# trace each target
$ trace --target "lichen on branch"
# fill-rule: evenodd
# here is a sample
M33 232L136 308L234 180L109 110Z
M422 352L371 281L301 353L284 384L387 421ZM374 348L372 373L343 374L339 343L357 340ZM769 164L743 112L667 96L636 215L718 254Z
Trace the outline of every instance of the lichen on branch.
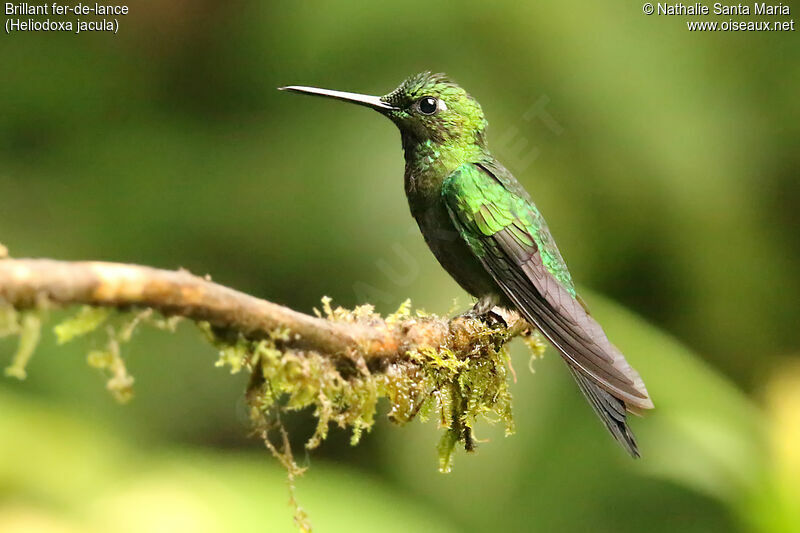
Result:
M507 434L513 433L511 398L507 381L508 355L504 347L509 338L509 330L502 321L490 326L474 318L465 319L471 340L470 351L457 353L447 344L414 348L401 358L369 361L356 352L337 357L311 350L299 350L281 346L292 335L289 329L277 329L266 339L251 341L240 336L235 342L215 335L209 325L202 326L209 338L220 350L219 366L228 366L234 373L246 368L252 375L248 395L253 420L258 424L287 412L311 407L318 422L314 433L305 444L308 449L316 448L327 437L331 424L351 431L351 444L357 444L364 432L373 428L379 398L387 398L389 405L388 418L397 424L405 424L418 416L424 419L434 418L445 431L439 446L440 470L450 471L454 446L460 442L470 451L474 449L473 428L476 420L483 417L504 423ZM370 325L381 324L390 330L408 328L413 321L442 320L432 316L410 313L410 303L405 303L397 312L383 319L367 304L351 311L342 308L330 309L329 300L323 300L324 318L335 323Z

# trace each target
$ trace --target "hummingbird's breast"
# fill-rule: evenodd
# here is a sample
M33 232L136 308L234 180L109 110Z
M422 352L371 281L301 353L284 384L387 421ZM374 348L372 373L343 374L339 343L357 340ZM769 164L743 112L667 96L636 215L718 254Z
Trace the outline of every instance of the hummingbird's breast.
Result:
M461 163L455 165L451 170L441 158L415 158L410 162L407 156L405 175L405 189L411 213L418 225L426 243L440 264L462 288L472 295L478 298L489 295L499 295L501 291L494 281L469 248L452 221L442 196L442 183Z

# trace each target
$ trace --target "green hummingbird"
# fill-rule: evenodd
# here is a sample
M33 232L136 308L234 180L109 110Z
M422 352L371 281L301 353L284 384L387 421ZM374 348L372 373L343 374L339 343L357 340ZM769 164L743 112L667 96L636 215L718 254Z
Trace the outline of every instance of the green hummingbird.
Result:
M581 390L610 433L632 457L639 457L636 440L627 422L627 414L654 408L642 379L608 338L577 293L571 276L544 219L526 191L514 177L488 150L486 138L487 123L480 104L462 88L442 74L425 72L410 77L391 93L381 97L302 86L286 86L282 90L332 98L372 108L390 119L400 130L405 160L404 186L411 212L432 252L442 266L460 286L477 299L471 314L483 317L496 305L517 311L543 334L561 354Z

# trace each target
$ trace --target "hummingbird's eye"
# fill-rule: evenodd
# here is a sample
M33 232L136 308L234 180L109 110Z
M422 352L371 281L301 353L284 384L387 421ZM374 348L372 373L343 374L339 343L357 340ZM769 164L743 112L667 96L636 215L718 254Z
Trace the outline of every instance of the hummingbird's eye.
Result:
M433 115L438 109L438 102L436 98L428 96L422 98L417 102L417 106L420 112L425 115Z

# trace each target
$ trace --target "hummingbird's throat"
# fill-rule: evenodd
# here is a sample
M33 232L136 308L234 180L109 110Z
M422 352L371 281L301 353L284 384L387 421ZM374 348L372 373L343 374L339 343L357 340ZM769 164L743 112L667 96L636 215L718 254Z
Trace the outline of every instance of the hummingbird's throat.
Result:
M466 143L453 141L441 143L430 139L420 142L415 139L404 137L403 142L404 154L407 168L416 173L433 173L439 175L443 179L462 165L466 163L480 161L486 154L486 150L474 142Z

